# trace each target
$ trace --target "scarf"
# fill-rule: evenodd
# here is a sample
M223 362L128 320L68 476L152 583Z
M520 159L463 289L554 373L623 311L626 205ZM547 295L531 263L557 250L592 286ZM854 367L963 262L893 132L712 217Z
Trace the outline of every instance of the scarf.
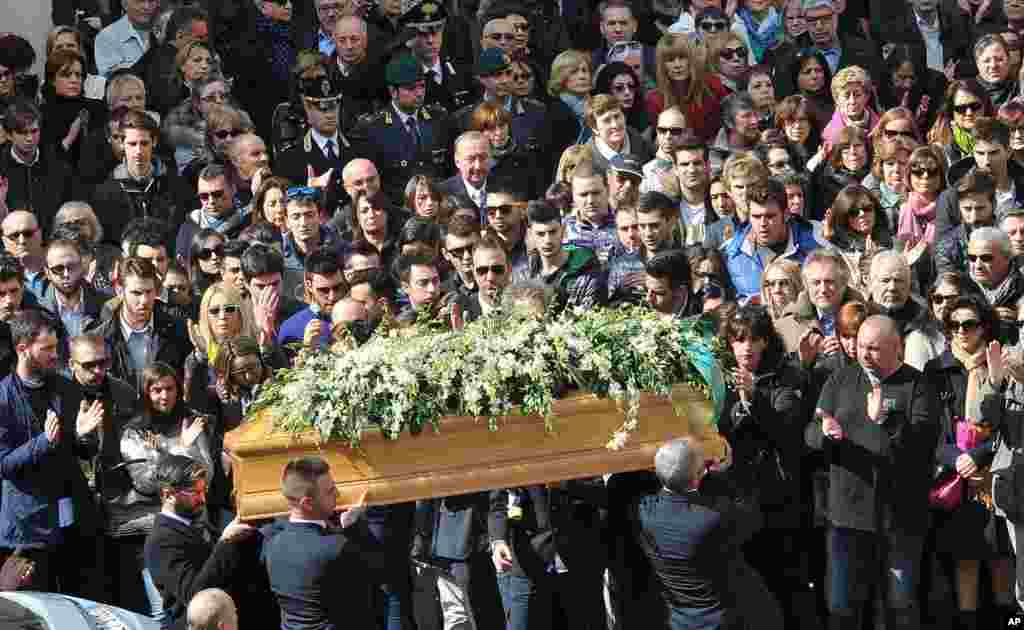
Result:
M559 96L560 100L568 106L576 116L578 125L578 131L576 144L585 144L590 138L590 130L584 123L585 100L567 92L562 92Z
M201 208L195 210L190 214L190 218L201 228L208 228L213 229L222 234L229 234L241 224L247 216L247 209L252 206L247 206L242 208L235 208L233 213L227 217L219 218L210 216Z
M879 190L880 205L883 209L890 208L894 208L902 205L904 198L904 194L892 190L883 182L881 182Z
M992 103L993 108L997 109L1009 100L1013 96L1017 86L1017 82L1009 79L997 82L989 82L984 80L979 76L976 80L987 93Z
M963 413L968 422L975 424L981 420L982 386L988 379L988 370L986 360L986 346L982 343L977 351L972 354L963 349L954 338L950 343L950 349L955 358L962 363L967 372L967 385Z
M870 107L865 107L864 114L864 118L860 121L854 121L848 118L844 112L838 106L835 111L839 116L843 127L851 126L860 128L867 132L869 132L875 128L878 123L879 117Z
M516 143L510 134L508 140L503 147L492 147L492 157L494 161L499 160L510 154L514 153L517 147Z
M779 13L774 7L770 8L758 23L749 8L744 6L739 9L736 14L743 22L746 28L749 42L757 64L762 63L765 52L773 48L779 41L783 31L781 18Z
M953 138L956 145L964 155L972 155L975 143L975 141L971 132L960 127L954 123L951 127L953 134Z
M928 202L926 198L919 193L910 192L906 201L902 204L899 217L898 238L905 241L913 240L918 242L922 238L930 244L934 243L935 235L935 223L936 205L935 201Z

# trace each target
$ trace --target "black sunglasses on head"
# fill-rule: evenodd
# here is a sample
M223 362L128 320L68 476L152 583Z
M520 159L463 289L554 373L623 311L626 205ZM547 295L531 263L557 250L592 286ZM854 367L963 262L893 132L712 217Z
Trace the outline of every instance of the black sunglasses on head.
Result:
M698 26L701 30L712 33L715 32L724 32L729 26L728 22L721 20L705 20L700 22Z

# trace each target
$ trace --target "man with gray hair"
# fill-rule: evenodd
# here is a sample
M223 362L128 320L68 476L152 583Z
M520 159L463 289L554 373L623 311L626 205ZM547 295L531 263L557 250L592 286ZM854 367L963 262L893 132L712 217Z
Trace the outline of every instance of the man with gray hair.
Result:
M935 449L939 433L936 395L923 374L903 362L900 323L884 315L867 317L857 335L857 362L835 372L825 385L817 402L816 419L809 423L804 435L809 448L827 453L829 486L827 503L829 572L827 588L830 629L851 630L862 628L862 613L873 591L881 601L879 609L885 611L886 629L919 629L921 625L916 596L923 543L929 527L928 492L932 482Z
M1009 237L999 229L991 227L983 227L973 231L967 246L967 265L970 276L979 286L986 299L995 311L998 318L1003 321L1015 321L1017 305L1024 293L1024 278L1017 267L1011 264L1011 246Z
M1015 257L1024 255L1024 209L1020 208L1013 208L1006 211L1004 217L1000 223L1000 227L1004 233L1006 233L1009 239L1011 248L1011 254Z
M902 335L920 327L928 316L928 309L911 297L911 269L903 253L893 250L886 250L878 253L872 258L869 277L870 302L882 313L887 315L899 324Z
M660 446L655 456L655 474L662 487L656 491L636 497L629 511L637 541L657 578L652 582L664 590L658 599L666 609L662 614L652 616L668 620L667 628L733 628L739 617L758 620L757 628L782 628L781 615L776 603L770 599L760 579L745 563L741 547L762 524L756 509L744 508L728 499L711 495L703 491L701 482L709 471L701 444L691 438L679 438ZM742 613L737 605L743 601Z
M481 212L481 218L486 206L487 190L487 179L491 170L493 149L489 140L480 131L467 131L459 135L454 144L455 166L459 172L443 182L440 187L445 194L458 196L463 195L468 196Z

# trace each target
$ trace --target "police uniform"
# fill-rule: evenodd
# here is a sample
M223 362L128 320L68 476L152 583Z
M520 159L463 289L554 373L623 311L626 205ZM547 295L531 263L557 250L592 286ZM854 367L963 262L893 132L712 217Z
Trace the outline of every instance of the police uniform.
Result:
M412 115L419 138L403 122L403 117L392 102L380 111L361 116L350 134L357 155L372 160L381 175L382 188L395 202L404 205L404 190L409 178L417 174L426 174L442 180L452 171L451 142L446 110L436 105L423 105ZM423 79L422 69L409 53L391 60L386 69L386 81L391 86L408 85Z
M423 67L426 83L425 105L439 105L450 113L474 101L479 95L469 67L447 51L446 42L442 41L439 67ZM438 0L426 0L422 2L416 2L403 13L399 20L399 26L405 30L400 38L402 46L419 29L440 27L446 40L455 34L445 27L450 19L443 3ZM437 80L436 72L440 72L440 81ZM396 54L404 53L396 47Z
M327 155L313 137L314 131L306 124L306 130L294 145L282 152L276 159L274 173L288 179L295 185L306 185L309 166L317 176L321 175L330 169L334 169L324 201L324 209L331 214L337 206L349 202L348 196L343 187L341 173L344 166L350 161L358 156L352 141L345 137L341 130L341 124L339 120L333 159ZM300 97L318 100L340 99L340 91L337 84L331 76L308 79L304 79L299 82ZM339 113L339 119L343 116Z

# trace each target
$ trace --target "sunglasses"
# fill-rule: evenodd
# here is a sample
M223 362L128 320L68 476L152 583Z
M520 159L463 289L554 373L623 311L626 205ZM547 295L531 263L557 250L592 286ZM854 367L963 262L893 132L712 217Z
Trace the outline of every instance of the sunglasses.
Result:
M228 138L235 138L243 134L245 131L238 129L221 129L213 132L213 136L220 140L224 140Z
M980 322L975 319L971 319L958 322L956 321L951 321L948 328L950 332L954 332L958 330L969 333L975 331L980 326Z
M956 295L948 295L936 294L931 297L933 305L941 305L947 302L947 301L951 302L957 299L959 297Z
M465 245L465 246L453 248L447 250L449 254L456 258L462 258L468 254L472 254L474 247L473 245Z
M728 22L716 20L704 20L698 25L701 30L708 32L724 32L729 26Z
M219 199L224 196L225 190L223 189L214 190L200 193L198 193L198 198L204 203L212 199Z
M735 59L739 60L743 60L747 58L749 54L748 48L744 46L733 48L725 48L720 53L720 58L727 60L731 60Z
M990 264L994 260L994 256L991 254L985 254L979 255L967 254L966 257L969 263L975 263L979 261L986 264Z
M231 304L220 306L208 307L208 315L212 317L220 317L222 313L225 315L231 315L240 312L240 305Z
M81 265L80 261L79 263L65 264L50 266L48 271L57 276L64 276L65 274L69 275L79 269Z
M920 177L925 177L929 178L938 176L939 172L940 172L938 168L911 168L910 172L913 176Z
M320 192L317 188L305 186L307 187L294 187L288 188L286 195L286 201L299 200L305 201L310 200L318 202L320 198Z
M657 131L658 135L663 135L667 134L673 137L680 137L685 132L685 128L679 127L662 127L658 126Z
M519 82L523 82L527 81L532 80L533 76L531 73L514 73L512 76L513 80Z
M774 289L777 288L789 288L791 285L791 281L787 279L780 279L776 280L765 280L764 285L768 288Z
M341 101L340 98L329 98L317 99L307 98L306 102L314 109L320 112L325 113L335 111L339 106Z
M484 276L488 273L492 273L497 276L503 276L506 271L505 265L490 265L488 266L479 266L475 268L476 275L480 276Z
M983 104L979 101L975 101L971 102L952 106L955 113L963 115L969 112L979 112L983 110Z
M23 239L27 239L31 238L35 235L39 228L34 229L28 229L19 231L15 231L10 233L4 234L4 237L13 241L17 241Z
M916 138L915 137L913 131L909 130L893 130L888 128L884 130L884 134L886 138L893 139L899 137L904 137L912 139Z
M223 258L225 249L223 245L211 248L203 248L197 253L197 257L202 260L208 260L215 255L219 258Z
M109 356L105 358L92 361L79 362L81 361L76 361L80 367L87 371L94 371L98 369L109 369L112 364L112 360Z
M526 204L504 204L506 205L492 206L488 206L485 212L489 215L501 216L510 214L521 207L525 207Z

